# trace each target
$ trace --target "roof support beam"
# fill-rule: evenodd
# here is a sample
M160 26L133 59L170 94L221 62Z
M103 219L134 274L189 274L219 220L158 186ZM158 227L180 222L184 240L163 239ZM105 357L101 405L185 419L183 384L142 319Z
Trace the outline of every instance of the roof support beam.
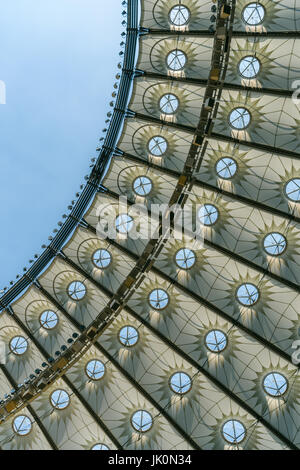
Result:
M231 143L236 145L240 145L259 150L270 153L274 153L283 156L300 160L300 153L298 153L280 148L254 142L240 140L225 135L212 132L211 134L207 135L208 139L210 137L218 141L222 141ZM155 117L133 112L135 118L151 124L173 128L194 135L196 131L194 127L176 123L169 122Z
M260 32L232 31L232 38L255 38L270 39L268 38L299 39L300 37L300 31L282 31L274 32L276 31ZM180 31L176 30L156 29L153 28L146 30L147 34L154 36L156 35L161 36L186 36L195 37L214 38L215 33L207 30L200 30L196 31L194 30L190 30Z
M228 396L229 396L244 409L245 409L275 435L285 443L290 448L295 450L299 449L266 420L249 406L235 394L212 375L204 368L202 367L179 348L173 344L170 340L153 327L129 307L125 305L124 309L151 330L152 333L160 338L164 342L168 344L173 350L191 364L211 381ZM85 272L82 268L80 268L72 261L66 258L66 261L75 269L76 265L79 273L85 273L85 278L90 278L89 274ZM152 268L153 272L157 271L161 277L167 278L173 285L175 282L163 273L156 269ZM267 344L267 342L258 337L259 343ZM103 288L95 281L94 281L101 290ZM183 290L184 288L178 284L178 288ZM132 258L138 259L138 256L132 256ZM230 317L230 322L234 323L233 319ZM117 243L114 244L121 249Z
M261 88L257 88L230 83L222 83L222 88L226 90L238 91L242 91L262 94L267 95L272 95L286 97L292 97L293 91L281 89ZM193 78L168 75L144 71L142 71L142 76L151 79L162 80L174 82L184 83L198 86L203 87L207 87L207 80L203 79L197 79ZM220 88L220 82L216 82L216 88Z

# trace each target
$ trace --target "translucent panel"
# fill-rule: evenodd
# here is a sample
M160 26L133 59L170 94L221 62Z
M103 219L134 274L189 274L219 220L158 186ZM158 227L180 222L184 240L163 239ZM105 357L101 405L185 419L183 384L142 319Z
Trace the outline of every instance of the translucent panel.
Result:
M264 248L267 253L271 255L276 256L280 255L285 251L287 244L286 238L281 234L279 233L274 232L267 235L264 240Z
M243 305L247 306L251 306L255 304L258 301L259 297L259 292L256 286L252 284L248 283L245 283L240 286L237 291L237 297L239 302Z
M111 263L112 259L111 254L105 249L97 249L93 254L92 259L93 263L96 267L100 269L104 269L108 267Z
M179 250L176 254L175 258L176 260L176 264L182 269L189 269L195 265L196 259L195 253L191 250L187 248L184 248Z
M228 420L223 426L222 432L223 434L224 439L230 443L234 444L238 444L242 442L244 439L246 435L246 431L245 427L240 421L234 420Z
M164 95L163 95L160 100L159 105L161 112L162 112L169 115L174 114L177 110L179 106L179 100L174 94L168 93Z
M185 25L189 22L190 18L190 12L188 8L184 5L180 4L178 4L171 9L169 13L169 17L171 24L172 24L176 26L181 26Z
M100 444L95 444L92 448L91 450L110 450L109 447L104 444L98 443Z
M264 379L263 385L266 392L271 396L275 397L279 397L281 396L287 391L288 385L287 379L281 374L276 372L271 372L273 373L268 374Z
M170 70L175 71L179 71L183 69L185 67L187 60L186 54L181 50L177 49L175 49L168 54L167 59L167 65Z
M205 204L199 209L198 214L199 219L202 224L206 226L210 226L214 224L218 220L219 214L219 212L217 208L213 205L209 204Z
M169 303L169 296L167 292L165 290L161 289L155 289L150 293L149 298L149 302L151 306L152 307L157 310L161 310L165 308L166 308Z
M86 373L89 378L96 381L101 379L104 376L105 372L105 365L99 360L95 359L88 362L86 366Z
M170 380L170 387L175 393L180 394L184 394L188 392L191 389L192 385L192 381L190 377L190 376L183 372L178 372L174 374L173 374Z
M138 341L139 337L139 333L138 332L134 327L130 326L125 326L120 330L119 335L119 339L122 344L127 347L131 347L135 345Z
M25 354L28 348L28 341L22 336L17 336L13 338L12 338L9 344L10 350L16 355L20 355L18 356Z
M264 20L265 16L265 10L263 6L258 2L255 2L248 4L244 9L242 13L242 17L245 23L249 25L253 26L261 24Z
M223 179L229 179L233 177L236 174L237 170L237 165L234 159L227 157L225 157L220 159L217 163L216 167L216 171L218 176Z
M149 195L152 189L153 184L152 183L151 179L146 176L140 176L134 180L133 187L134 192L138 195L143 197Z
M239 72L243 78L251 79L256 77L260 70L260 66L261 68L260 62L256 57L252 56L246 56L240 61L239 66Z
M86 293L86 288L84 284L80 281L74 281L70 283L67 289L68 295L74 300L79 301L77 300L81 300L85 297Z
M239 130L242 130L248 127L251 121L251 117L250 113L246 108L240 107L233 110L232 110L229 116L229 122L232 128Z
M206 335L205 342L207 348L211 351L215 353L219 353L223 351L226 348L227 344L227 336L222 331L218 330L212 330Z
M59 320L58 315L54 312L50 310L47 310L43 312L40 317L40 322L41 326L47 330L49 330L54 329L57 325Z
M293 178L295 179L291 179L286 185L285 190L287 197L291 200L295 202L299 202L300 200L300 179L298 178Z
M148 144L148 149L152 156L162 156L167 151L168 145L168 144L165 138L160 136L153 136L155 137L151 138Z
M120 233L125 234L129 232L133 227L133 223L134 225L133 219L130 215L126 214L121 214L116 218L115 223L116 230Z
M50 401L52 405L55 409L61 410L66 409L70 402L70 399L69 394L65 391L61 389L58 389L53 392L50 397Z
M136 412L135 412L132 417L131 419L131 423L134 429L139 432L144 432L148 431L152 427L153 421L152 417L150 413L144 410L140 410Z
M32 422L27 416L21 415L15 418L13 422L13 429L15 433L21 436L25 436L25 435L29 434L32 428Z

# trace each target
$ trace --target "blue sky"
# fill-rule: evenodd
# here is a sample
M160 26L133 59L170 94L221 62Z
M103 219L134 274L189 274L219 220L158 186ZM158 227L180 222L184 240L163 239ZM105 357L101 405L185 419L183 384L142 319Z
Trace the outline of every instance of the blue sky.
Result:
M0 288L4 287L20 273L34 254L41 252L41 245L45 243L73 198L89 169L89 158L96 155L95 149L106 119L119 57L122 27L121 0L13 0L1 3L0 28L0 79L6 83L6 105L0 105L0 153L1 161L0 184L1 218L0 245Z

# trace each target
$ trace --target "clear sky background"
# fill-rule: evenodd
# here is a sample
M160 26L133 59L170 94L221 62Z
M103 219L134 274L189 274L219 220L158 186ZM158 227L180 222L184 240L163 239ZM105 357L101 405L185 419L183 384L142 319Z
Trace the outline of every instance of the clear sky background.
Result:
M0 240L0 290L21 273L35 253L41 254L41 245L45 243L73 198L89 169L90 158L95 155L108 110L119 59L122 12L121 0L2 0L0 12L0 79L6 83L7 92L6 105L0 105L0 157L1 161L0 182L1 221Z

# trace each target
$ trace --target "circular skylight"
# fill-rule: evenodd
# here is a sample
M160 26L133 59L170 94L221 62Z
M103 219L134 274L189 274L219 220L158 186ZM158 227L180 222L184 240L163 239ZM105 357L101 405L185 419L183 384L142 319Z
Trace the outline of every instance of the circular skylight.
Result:
M54 312L50 310L45 310L40 316L40 323L43 328L47 330L51 330L55 328L57 325L59 320L58 315Z
M95 381L99 380L104 376L105 372L105 365L99 360L96 359L89 361L86 366L86 373L87 375L90 379Z
M258 74L260 70L261 64L260 66L260 62L256 57L252 56L246 56L240 61L239 66L239 72L243 78L250 79L255 78Z
M100 443L96 444L92 447L91 451L92 450L110 450L109 447L104 444Z
M267 375L264 379L263 384L266 393L273 397L279 397L285 394L286 390L287 392L288 384L287 379L281 374L276 372L272 372Z
M179 71L183 69L185 67L187 60L186 54L181 50L179 49L175 49L168 54L167 59L167 65L170 70L175 71Z
M176 26L183 26L187 24L189 22L190 18L190 12L188 8L184 5L180 4L178 4L171 9L169 13L169 17L171 24L175 25Z
M234 159L228 157L224 157L219 160L216 165L216 171L218 176L223 179L229 179L233 177L236 174L237 170L237 165Z
M218 353L222 352L226 347L227 345L227 336L222 331L218 330L212 330L206 335L205 342L206 346L211 352Z
M170 388L176 393L181 395L186 393L191 389L192 385L192 381L190 377L190 376L183 372L178 372L174 374L173 374L171 378L170 379Z
M175 257L177 266L182 269L186 269L185 270L189 269L194 266L194 265L196 261L196 257L195 253L191 250L187 248L183 248L178 251L177 252Z
M111 254L105 249L99 249L95 251L92 256L92 261L95 266L100 269L104 269L108 267L111 263L112 259Z
M264 239L264 248L266 252L270 255L274 256L278 256L282 254L285 250L287 246L287 242L285 236L279 233L275 232L268 234Z
M241 130L246 129L249 125L251 121L251 117L250 113L246 108L242 107L239 107L232 110L229 116L229 122L232 128L237 130Z
M74 281L69 284L67 291L72 300L77 300L75 301L81 300L85 297L86 293L86 288L84 284L80 281Z
M168 146L167 140L163 137L159 136L153 136L155 137L151 138L148 144L148 149L152 156L160 156L164 155L167 150Z
M244 439L246 435L246 431L245 427L240 421L234 420L229 420L223 425L222 432L224 439L228 442L232 444L237 444L241 443Z
M237 296L238 300L242 305L247 306L251 306L255 304L258 301L259 297L259 293L258 288L254 285L250 283L245 283L240 286L237 291Z
M285 190L287 196L291 201L295 202L299 202L300 200L300 178L293 178L295 179L291 179L286 185Z
M121 343L122 344L127 347L131 347L137 344L139 338L139 334L135 327L129 326L125 326L120 330L119 335L119 339Z
M213 205L209 204L205 204L199 209L198 214L199 219L201 223L202 224L206 226L210 226L214 224L218 220L219 214L219 212L217 208Z
M21 436L24 436L29 434L32 428L32 422L27 416L21 415L15 418L13 422L13 429L15 433Z
M133 219L130 215L126 214L121 214L116 218L115 222L115 226L117 231L122 234L125 234L129 232L132 230L134 222L133 223Z
M12 338L9 344L10 350L16 355L20 355L18 356L24 355L28 348L28 341L22 336L14 336L16 337Z
M171 115L175 113L178 109L179 105L179 101L177 97L173 94L172 93L168 93L164 95L160 99L159 103L159 107L162 113L169 115Z
M70 400L69 394L65 391L61 389L58 389L53 392L50 397L50 401L52 405L55 409L62 410L68 407Z
M145 197L146 196L150 194L153 185L151 179L146 176L139 176L134 180L133 185L133 189L135 193L139 196Z
M161 310L165 308L166 308L169 303L169 296L167 292L165 290L161 289L155 289L150 293L149 298L149 300L150 306L157 310Z
M265 8L258 2L252 2L254 3L249 3L244 9L242 13L242 17L244 21L247 25L255 26L260 24L264 21L265 15Z
M139 410L132 415L131 419L131 423L134 429L139 432L146 432L150 430L153 424L153 420L151 414L148 412L144 410Z

